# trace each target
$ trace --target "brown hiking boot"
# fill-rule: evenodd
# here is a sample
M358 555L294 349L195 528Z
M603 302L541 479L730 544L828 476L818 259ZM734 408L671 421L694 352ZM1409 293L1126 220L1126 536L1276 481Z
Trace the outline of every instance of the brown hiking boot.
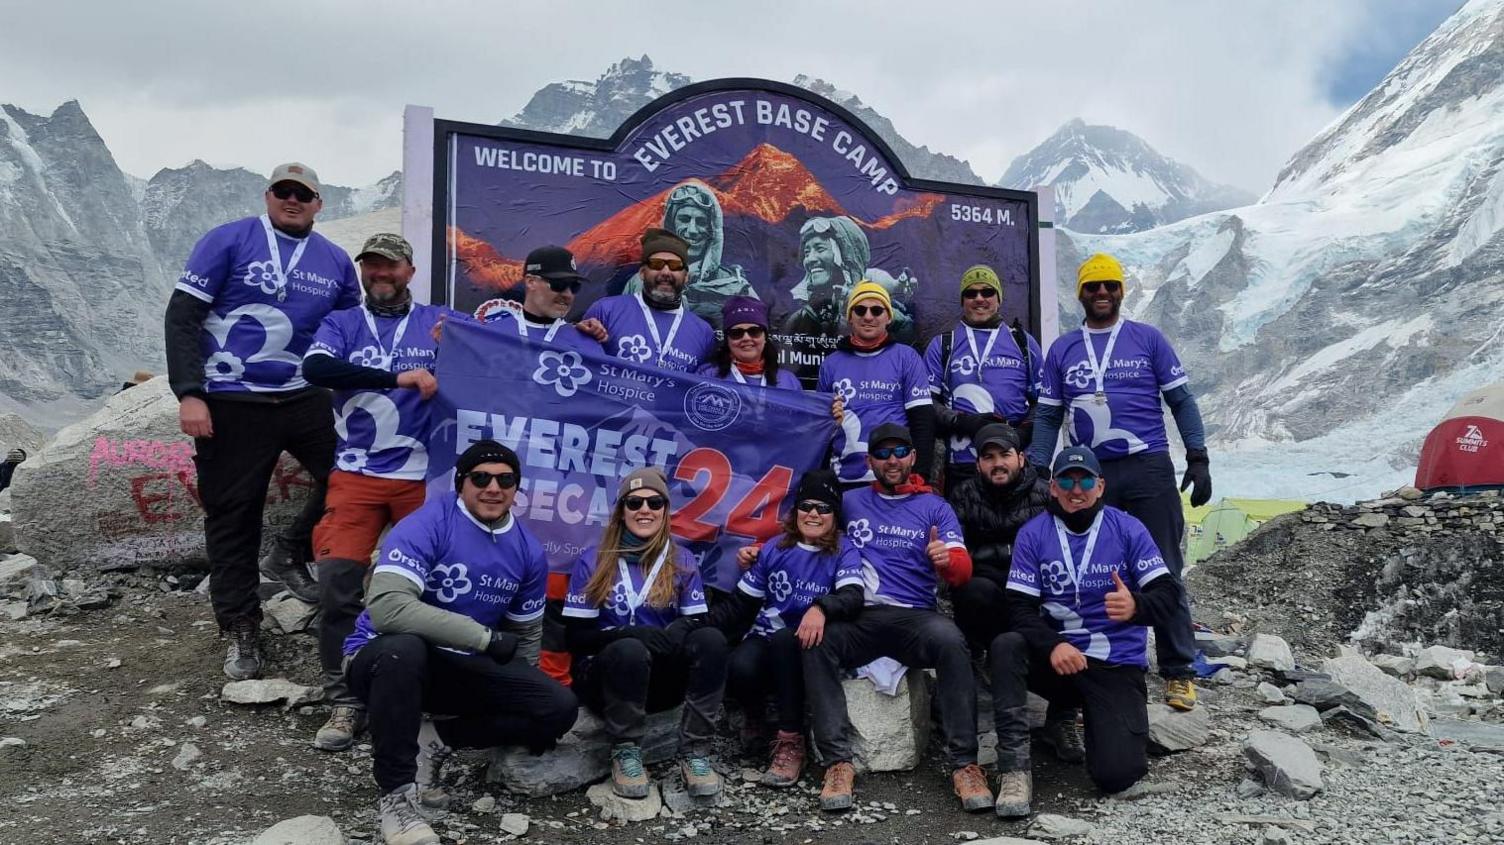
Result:
M852 807L854 800L853 796L855 772L854 767L850 762L842 761L833 764L826 769L820 799L821 810L830 811L846 810Z
M806 754L804 736L800 733L779 730L772 744L770 766L764 773L761 780L762 785L776 787L785 787L794 785L801 776Z
M960 799L964 810L968 812L984 810L994 805L994 797L988 785L987 777L979 765L973 763L957 769L953 773L953 785L955 793Z
M644 767L641 747L635 743L625 742L614 746L611 753L612 761L611 778L612 790L615 794L624 798L647 798L651 785Z
M1019 818L1028 816L1031 810L1032 790L1032 780L1030 771L1025 770L1003 772L1000 776L997 796L994 808L997 816L1004 818Z

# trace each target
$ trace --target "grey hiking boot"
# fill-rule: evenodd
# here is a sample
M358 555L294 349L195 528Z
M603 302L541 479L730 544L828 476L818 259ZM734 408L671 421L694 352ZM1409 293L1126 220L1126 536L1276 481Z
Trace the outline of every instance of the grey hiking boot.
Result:
M378 804L381 832L385 845L440 845L440 839L423 818L417 804L417 787L413 784L409 784L380 797Z
M1000 777L996 800L994 807L997 816L1004 818L1019 818L1028 816L1031 811L1032 789L1032 778L1029 769L1003 772Z
M611 776L612 790L616 795L626 798L644 798L648 796L651 785L644 768L641 747L635 743L625 742L613 746L611 754L612 760Z
M313 742L315 748L328 751L346 751L352 746L357 735L364 730L366 723L366 713L364 709L346 705L335 705L328 720L318 731Z
M688 793L693 797L703 797L717 795L721 789L720 777L714 770L708 757L700 756L692 756L682 759L680 765Z
M262 575L281 584L298 599L311 604L318 604L320 596L319 587L301 553L287 548L282 540L274 542L271 549L259 562L259 570Z
M418 736L419 751L417 757L417 772L415 777L417 797L423 806L438 809L447 808L450 798L443 786L441 775L442 766L453 753L453 749L444 744L430 718L423 718Z
M1084 744L1080 729L1075 717L1065 719L1051 720L1046 723L1041 734L1041 741L1052 749L1059 760L1070 763L1078 763L1083 761L1085 756Z
M262 669L262 658L259 646L259 624L255 620L242 619L232 623L226 633L231 639L223 666L224 675L236 681L258 678Z

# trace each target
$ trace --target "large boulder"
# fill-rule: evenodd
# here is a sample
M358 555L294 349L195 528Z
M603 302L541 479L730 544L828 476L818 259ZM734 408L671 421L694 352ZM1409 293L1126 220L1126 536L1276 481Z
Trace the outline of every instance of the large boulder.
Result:
M205 561L203 514L198 495L193 441L179 432L177 404L162 376L114 396L95 414L58 432L42 450L17 467L12 487L12 515L17 547L49 567L64 572L85 567L191 563ZM263 548L296 517L313 483L297 462L284 453L276 468L268 490Z
M1313 750L1302 740L1276 731L1256 730L1244 742L1243 751L1248 763L1261 777L1265 785L1273 792L1297 799L1308 799L1323 789L1322 767Z
M1332 680L1351 691L1365 707L1371 710L1379 722L1402 732L1422 733L1426 731L1427 717L1419 707L1413 690L1400 680L1385 674L1360 655L1348 654L1340 657L1328 659L1323 663L1322 671L1331 676Z
M0 413L0 457L14 449L22 449L30 455L40 450L45 442L44 434L21 417L11 413Z
M899 683L896 695L888 695L877 690L871 682L864 678L849 679L843 682L848 714L854 733L855 763L860 770L879 772L911 770L919 764L929 742L931 719L928 680L923 673L910 669Z
M539 797L569 792L609 776L611 742L600 719L582 707L574 725L558 743L557 747L541 755L533 755L526 748L508 747L493 749L486 777L488 781L499 784L511 791L531 797ZM671 759L678 750L680 708L648 715L646 734L642 743L644 762L650 765Z
M1157 752L1166 753L1182 751L1202 746L1209 741L1211 728L1208 707L1197 707L1190 711L1179 711L1161 703L1148 704L1149 741L1151 748Z

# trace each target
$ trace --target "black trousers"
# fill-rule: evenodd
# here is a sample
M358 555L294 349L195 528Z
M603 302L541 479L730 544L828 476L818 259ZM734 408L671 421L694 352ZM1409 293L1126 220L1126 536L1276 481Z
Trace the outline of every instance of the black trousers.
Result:
M912 668L936 668L938 677L937 693L941 727L945 739L947 760L953 769L977 762L978 749L975 683L965 639L955 623L935 610L868 605L853 621L828 623L822 643L802 652L807 696L812 705L814 740L822 758L828 763L852 760L851 730L842 683L843 669L855 669L880 657L890 657Z
M312 389L280 403L239 401L208 396L207 401L215 436L195 439L199 496L205 512L206 549L210 567L210 597L221 630L242 619L261 620L261 611L256 589L259 580L258 561L267 491L279 456L285 450L301 463L315 481L314 493L282 541L306 549L323 509L323 490L334 461L335 436L330 395L326 390Z
M1107 482L1104 503L1124 510L1144 523L1173 577L1181 581L1184 563L1181 545L1185 529L1184 514L1171 459L1168 453L1142 453L1119 459L1100 462ZM1187 678L1195 675L1192 665L1196 649L1188 593L1182 588L1182 599L1178 611L1173 618L1155 626L1156 655L1160 675L1165 678Z
M616 640L588 659L574 661L574 688L588 707L600 715L612 743L641 743L645 735L647 713L664 711L683 703L680 727L681 752L689 756L709 756L724 695L729 648L724 635L714 627L702 627L691 632L677 650L668 654L653 654L639 639L627 638Z
M485 654L466 655L436 647L414 634L382 634L361 648L352 658L346 671L350 688L368 707L375 779L383 795L415 781L418 746L417 738L424 712L457 717L434 722L444 743L455 748L483 748L501 745L526 745L536 753L552 747L573 726L578 710L575 694L520 658L501 665Z
M1115 666L1088 657L1088 669L1071 676L1058 676L1045 658L1033 656L1022 634L1011 632L995 637L990 650L991 677L999 771L1029 770L1030 742L1026 695L1031 690L1049 700L1052 717L1066 708L1080 707L1084 710L1086 765L1089 776L1102 791L1113 794L1131 786L1147 772L1147 720L1145 670L1131 666Z
M729 691L748 714L762 714L768 694L773 693L777 706L778 730L799 733L804 731L805 691L802 664L801 647L794 628L784 628L767 637L749 635L732 651L729 661L727 684Z
M369 566L360 560L325 558L315 567L320 589L320 615L318 633L319 658L324 676L325 702L331 705L363 708L364 704L351 691L342 670L344 641L353 633L356 620L364 608L365 579Z
M985 650L995 637L1009 629L1005 603L1006 599L1004 587L990 578L975 575L961 587L950 589L955 621L963 633L970 648L978 654Z

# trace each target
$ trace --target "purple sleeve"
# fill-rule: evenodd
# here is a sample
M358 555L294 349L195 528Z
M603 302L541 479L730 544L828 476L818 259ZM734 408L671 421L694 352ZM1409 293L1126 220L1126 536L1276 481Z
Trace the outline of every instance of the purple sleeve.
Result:
M1153 335L1151 357L1156 379L1162 392L1167 392L1187 383L1189 379L1184 367L1168 340L1156 329L1152 329Z
M542 546L535 541L527 543L530 556L524 576L506 614L508 620L516 622L529 622L541 618L545 609L548 571L548 563Z
M213 302L227 281L232 267L232 259L235 243L232 226L227 224L208 231L195 245L174 288L205 302Z
M328 355L344 361L348 348L348 341L344 333L342 322L340 318L341 312L336 311L325 316L321 322L307 351L304 356L305 359L315 355Z
M1063 387L1061 371L1061 358L1066 337L1062 336L1053 343L1042 364L1038 391L1039 403L1058 406L1064 404Z
M769 543L764 545L762 550L751 566L740 578L737 585L738 590L754 598L761 599L766 596L767 576L767 562L774 552L773 545Z
M935 503L933 523L938 530L939 540L951 548L965 548L963 533L958 519L953 509L948 502L937 496L938 501Z
M586 587L594 572L595 547L588 547L572 566L565 602L562 610L564 616L578 618L599 618L600 608L589 601L586 596Z
M698 566L694 564L694 558L681 545L676 552L676 560L686 560L690 565L681 570L686 573L680 583L678 601L680 615L695 615L708 613L708 609L703 582Z
M927 370L930 390L934 394L941 394L945 388L945 376L941 352L942 336L937 335L930 342L924 355L924 362Z
M905 410L933 404L929 377L923 362L917 352L908 347L901 347L909 352L904 356L901 388Z
M1036 532L1027 525L1017 535L1012 551L1011 565L1006 589L1034 597L1040 596L1039 557L1037 546Z
M341 310L361 305L362 295L362 287L354 265L347 254L340 248L331 243L330 248L336 253L336 260L342 259L343 269L340 291L333 306L334 310Z
M837 590L845 586L852 585L860 587L865 585L862 560L856 548L844 535L841 539L832 591Z
M383 544L372 575L386 572L401 575L424 589L430 568L439 558L442 544L434 520L435 511L428 508L421 508L392 528Z
M1037 341L1033 336L1025 333L1026 341L1029 348L1030 358L1034 366L1033 371L1026 376L1028 383L1028 391L1034 395L1036 400L1041 394L1044 370L1045 357Z

